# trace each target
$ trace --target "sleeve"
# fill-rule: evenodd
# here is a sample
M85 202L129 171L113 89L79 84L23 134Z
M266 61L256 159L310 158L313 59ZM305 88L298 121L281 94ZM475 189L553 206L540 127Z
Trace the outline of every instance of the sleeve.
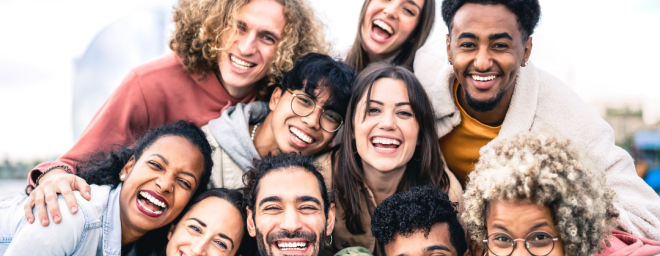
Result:
M61 211L63 221L59 224L53 224L43 227L37 222L30 224L26 222L13 238L4 254L5 256L26 255L44 256L49 255L55 256L64 255L94 255L98 246L98 239L92 239L100 236L101 228L86 229L86 221L88 214L72 214L68 211ZM59 197L60 204L65 204L64 198ZM76 192L76 197L81 203L81 196ZM52 218L49 213L49 218L52 224ZM32 210L36 215L36 208ZM86 210L82 206L81 211Z
M138 135L142 134L149 128L149 119L148 112L143 92L141 86L140 77L132 70L121 84L106 101L95 115L81 135L79 139L69 151L55 161L42 163L31 170L28 176L28 183L34 186L37 177L46 170L51 167L61 165L67 165L75 174L76 170L76 164L92 153L102 150L106 150L115 145L129 145L133 143Z
M660 241L660 197L636 173L633 160L627 152L612 143L608 146L602 147L609 149L604 158L615 159L614 163L606 167L606 185L616 193L613 204L619 212L619 227L625 231L634 235L658 241Z

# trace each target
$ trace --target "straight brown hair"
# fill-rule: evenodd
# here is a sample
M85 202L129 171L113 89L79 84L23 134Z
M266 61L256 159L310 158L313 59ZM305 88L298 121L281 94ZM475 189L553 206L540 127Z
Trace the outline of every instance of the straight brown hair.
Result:
M450 185L448 176L444 171L444 165L439 148L433 108L427 95L421 84L412 72L400 66L379 62L368 66L357 78L353 88L352 96L348 106L346 124L342 139L342 146L337 149L336 154L332 154L333 171L332 186L338 194L337 200L345 210L344 216L347 229L353 235L365 233L362 223L361 215L362 211L367 210L371 213L375 209L362 209L360 191L365 181L361 158L357 152L354 126L356 114L359 108L358 104L365 93L369 103L373 82L383 78L388 78L402 81L406 84L409 100L415 119L419 125L419 132L418 137L420 144L415 147L415 151L411 160L407 163L405 172L397 187L396 192L403 192L414 186L430 184L446 193ZM362 190L363 195L368 198L366 190ZM365 118L369 109L365 107Z
M412 71L413 69L413 64L416 52L426 41L433 27L435 16L435 0L425 0L417 26L410 36L410 40L406 41L401 47L401 51L399 53L394 59L391 64L402 66ZM374 0L365 0L361 10L358 24L358 28L354 43L347 55L345 62L350 65L354 66L359 73L366 68L372 61L370 61L363 44L363 39L361 34L361 30L369 3Z

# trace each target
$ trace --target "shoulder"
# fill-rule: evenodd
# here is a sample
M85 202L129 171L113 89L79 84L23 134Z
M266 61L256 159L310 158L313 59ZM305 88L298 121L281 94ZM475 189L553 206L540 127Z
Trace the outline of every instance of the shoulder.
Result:
M162 56L158 58L145 63L136 67L132 69L133 72L140 76L152 74L154 73L159 74L163 74L168 72L177 71L184 73L183 66L179 59L178 59L174 53L170 53Z

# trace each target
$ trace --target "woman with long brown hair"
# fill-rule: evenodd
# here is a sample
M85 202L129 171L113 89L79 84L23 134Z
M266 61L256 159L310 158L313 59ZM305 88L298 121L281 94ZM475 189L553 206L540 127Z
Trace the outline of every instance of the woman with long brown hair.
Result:
M402 66L412 70L415 55L418 49L424 44L430 33L435 19L435 0L365 0L359 18L358 32L353 45L346 56L346 62L361 71L371 63L381 61Z
M377 63L371 65L359 75L354 85L352 97L349 102L346 120L346 126L340 147L334 151L318 158L325 171L326 184L331 184L333 190L337 192L337 211L332 245L326 248L327 255L347 247L362 246L376 253L376 241L370 231L371 215L375 207L392 194L404 191L414 186L430 184L448 194L453 202L460 202L462 190L458 181L446 167L439 151L432 107L424 89L412 72L402 67L383 63Z

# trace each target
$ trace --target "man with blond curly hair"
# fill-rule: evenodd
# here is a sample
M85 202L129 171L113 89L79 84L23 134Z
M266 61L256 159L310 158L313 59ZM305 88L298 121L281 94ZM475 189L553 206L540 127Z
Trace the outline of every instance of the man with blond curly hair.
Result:
M463 200L465 207L462 218L472 239L488 249L489 255L528 255L593 255L604 248L604 239L617 224L618 212L613 205L614 192L605 185L605 178L589 163L575 151L569 141L536 134L524 133L497 142L481 156L469 178Z
M59 224L61 216L57 202L57 193L62 193L72 213L78 212L72 190L81 190L83 197L90 199L90 187L82 180L74 176L78 162L92 152L115 145L129 145L149 130L164 124L180 120L188 120L201 127L220 116L224 110L239 103L248 103L265 96L266 87L278 81L284 73L290 70L297 59L310 52L327 52L327 45L323 38L322 24L318 21L306 0L181 0L175 9L174 18L176 28L170 43L173 53L134 68L96 114L72 149L55 161L41 163L30 172L28 182L37 188L32 191L26 206L26 217L31 224L35 219L30 209L36 205L40 225L48 225L49 221L46 211L46 204L54 222Z

